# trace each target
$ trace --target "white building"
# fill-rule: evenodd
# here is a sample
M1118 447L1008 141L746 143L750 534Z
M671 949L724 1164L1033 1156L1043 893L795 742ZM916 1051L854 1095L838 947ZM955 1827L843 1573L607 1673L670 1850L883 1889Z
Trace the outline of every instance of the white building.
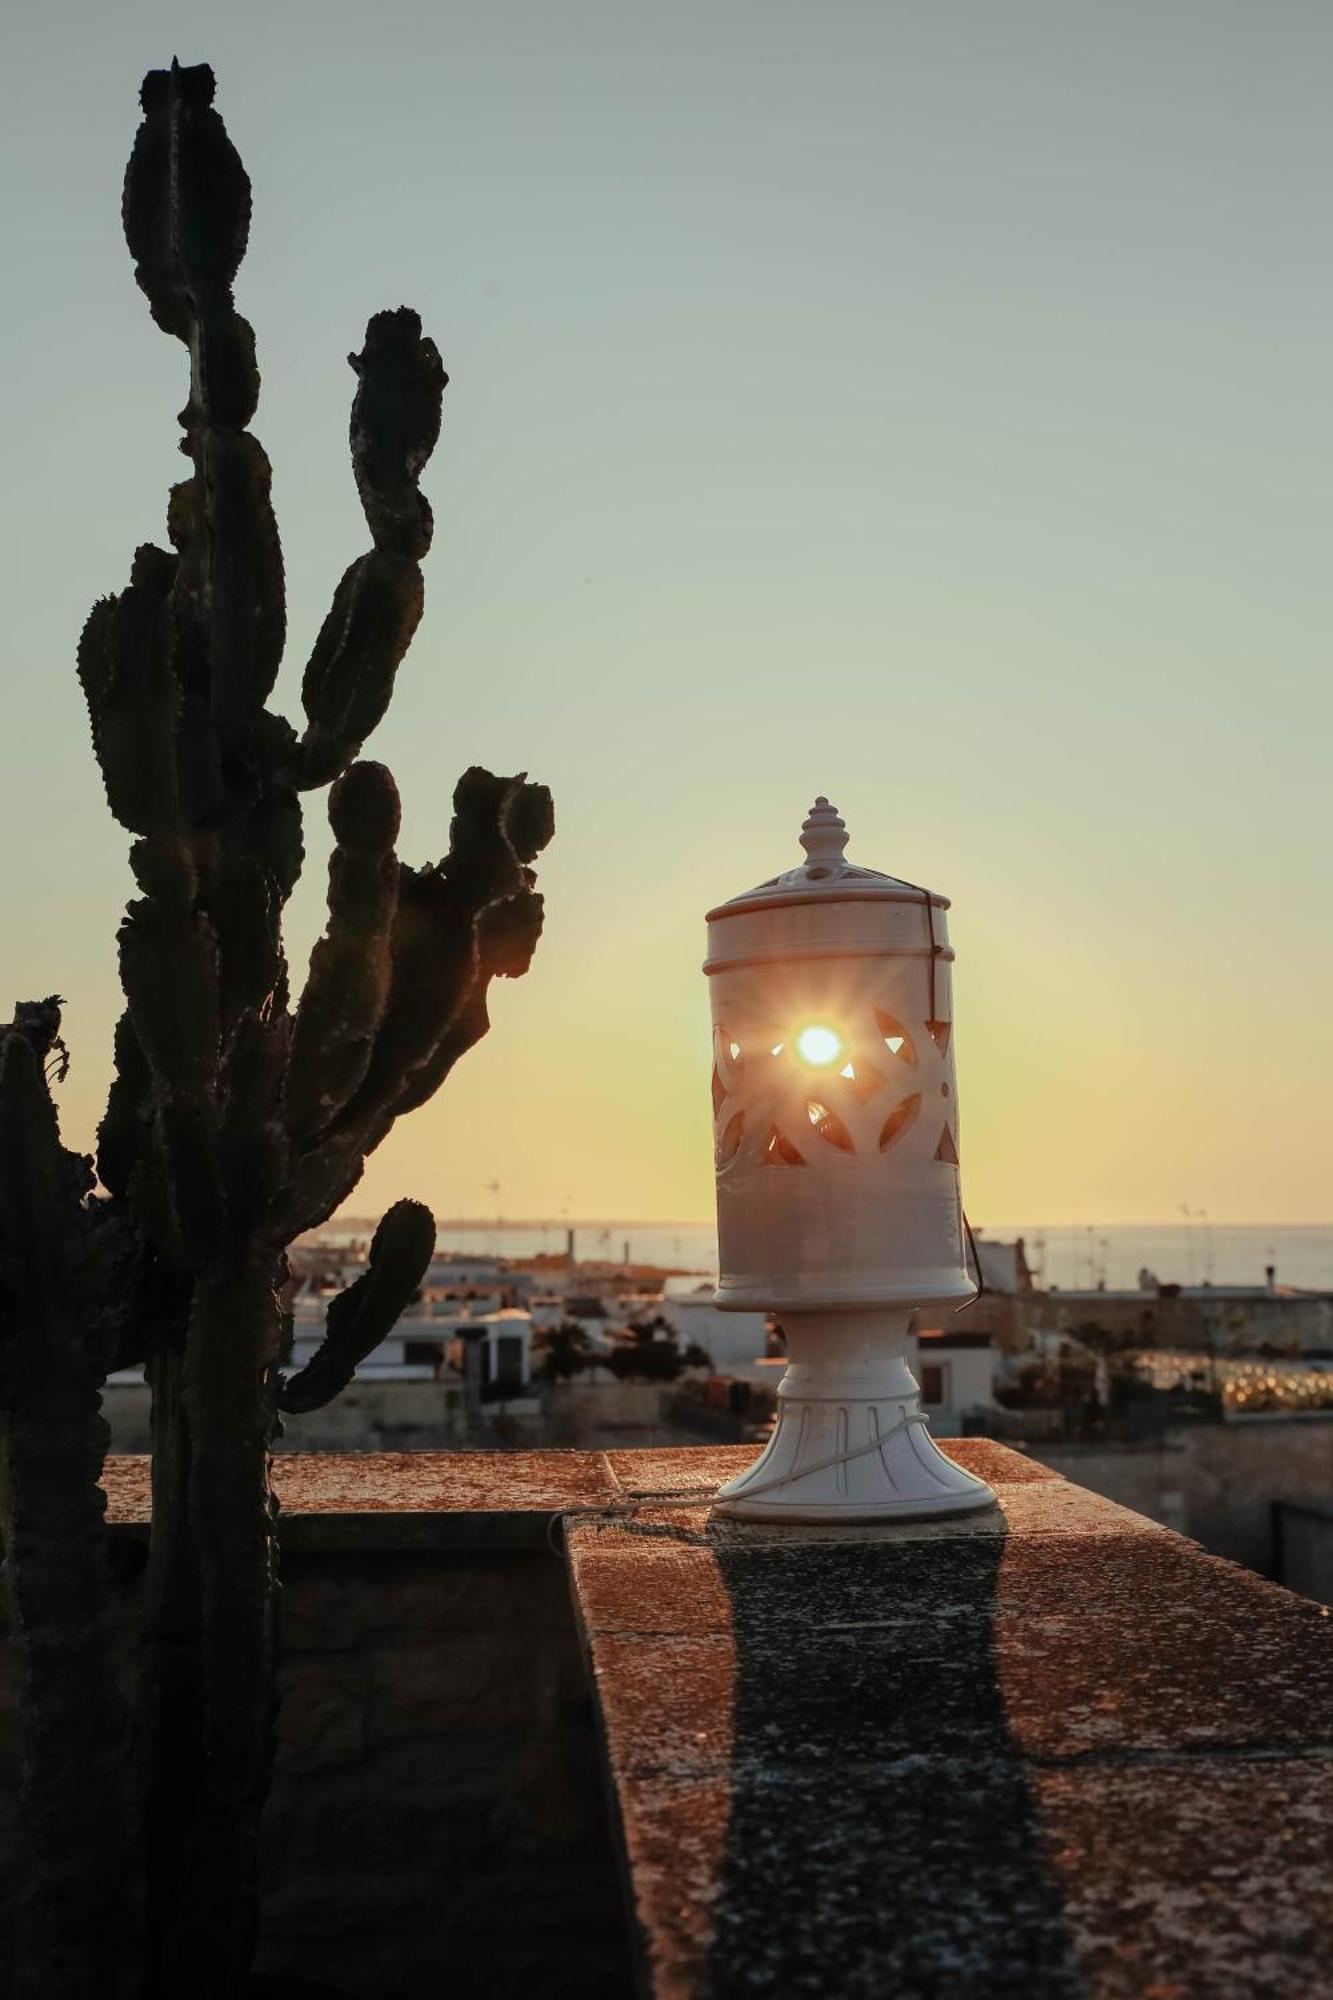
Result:
M916 1335L917 1360L913 1370L921 1386L923 1408L930 1417L932 1431L939 1436L959 1436L966 1414L992 1407L995 1358L989 1333L925 1328Z
M715 1284L708 1282L668 1280L666 1292L658 1308L677 1334L682 1347L694 1343L710 1355L715 1374L746 1377L758 1373L766 1357L766 1313L724 1311L715 1306Z
M526 1392L531 1376L532 1319L528 1312L510 1307L482 1313L467 1312L445 1302L426 1302L408 1309L392 1332L355 1371L357 1381L432 1380L451 1364L460 1362L464 1337L481 1342L481 1383L483 1391L497 1391L503 1383L512 1384L517 1394ZM294 1333L289 1373L300 1369L313 1357L324 1337L326 1310L334 1294L301 1294L293 1307Z

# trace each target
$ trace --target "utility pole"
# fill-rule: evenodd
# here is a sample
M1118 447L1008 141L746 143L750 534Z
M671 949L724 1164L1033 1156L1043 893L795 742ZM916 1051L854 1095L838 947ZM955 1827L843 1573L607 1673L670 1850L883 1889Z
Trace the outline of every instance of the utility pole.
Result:
M1193 1287L1196 1282L1196 1262L1194 1228L1194 1213L1187 1203L1179 1203L1180 1210L1186 1221L1187 1271L1189 1285Z

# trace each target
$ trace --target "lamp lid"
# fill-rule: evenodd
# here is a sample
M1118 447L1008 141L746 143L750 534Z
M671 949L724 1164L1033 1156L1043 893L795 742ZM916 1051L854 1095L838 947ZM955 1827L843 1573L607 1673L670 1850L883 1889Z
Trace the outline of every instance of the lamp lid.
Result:
M852 863L845 856L849 835L837 808L821 794L804 820L799 839L807 859L801 864L746 891L707 913L709 921L757 909L801 903L869 900L922 903L925 899L942 910L949 907L949 898L896 877Z

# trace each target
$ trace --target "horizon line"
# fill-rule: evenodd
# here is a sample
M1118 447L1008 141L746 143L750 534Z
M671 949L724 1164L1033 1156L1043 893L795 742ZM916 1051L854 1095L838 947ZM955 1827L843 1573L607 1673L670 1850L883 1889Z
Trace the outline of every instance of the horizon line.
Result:
M437 1219L436 1229L463 1228L478 1231L624 1229L679 1229L716 1228L716 1218L551 1217L538 1215L507 1218L456 1215ZM1235 1221L1209 1218L1192 1220L1170 1218L1127 1222L991 1222L972 1224L976 1233L1010 1229L1099 1231L1221 1229L1281 1230L1286 1229L1333 1230L1333 1218L1284 1221L1260 1218ZM322 1229L378 1221L386 1210L342 1217L336 1216L304 1233L313 1234Z

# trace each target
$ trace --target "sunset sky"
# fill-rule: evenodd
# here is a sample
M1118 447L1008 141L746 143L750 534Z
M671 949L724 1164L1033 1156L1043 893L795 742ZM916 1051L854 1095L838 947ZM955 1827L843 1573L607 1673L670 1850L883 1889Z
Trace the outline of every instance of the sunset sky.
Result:
M703 911L798 859L798 825L817 791L843 809L855 857L953 897L964 1194L975 1220L1151 1222L1203 1207L1214 1221L1325 1221L1332 1213L1329 820L1333 487L1333 10L1326 0L674 0L450 0L89 7L11 0L2 47L5 633L0 763L7 999L63 991L75 1066L61 1096L67 1140L89 1146L108 1078L127 838L106 813L73 667L77 633L94 598L123 585L136 542L160 539L186 381L185 350L152 327L118 229L119 190L146 67L206 60L255 188L255 224L236 299L256 328L264 384L255 430L272 457L292 634L278 699L295 714L302 665L341 569L368 544L347 463L348 353L379 306L415 304L451 371L441 442L423 481L437 515L424 622L371 753L392 766L405 799L404 858L443 851L455 775L474 761L543 778L556 793L559 833L542 866L549 927L530 978L497 994L492 1036L372 1160L357 1212L412 1192L446 1215L491 1213L498 1179L506 1214L702 1218L712 1206ZM299 968L320 925L327 840L318 796L288 943Z

